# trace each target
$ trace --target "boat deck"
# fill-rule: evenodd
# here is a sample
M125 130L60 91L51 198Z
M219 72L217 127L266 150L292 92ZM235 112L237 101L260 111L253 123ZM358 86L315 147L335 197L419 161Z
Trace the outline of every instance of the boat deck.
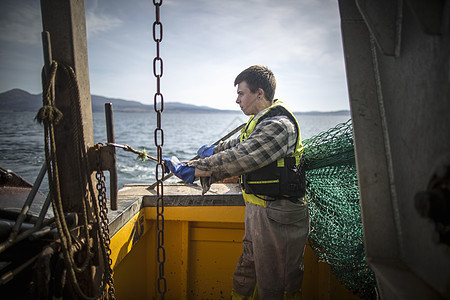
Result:
M242 251L242 238L244 234L244 218L245 208L240 189L237 184L213 184L210 191L202 197L200 185L176 184L164 184L164 251L158 250L156 191L148 188L150 184L127 184L119 192L118 200L119 210L109 213L112 257L117 299L143 299L158 298L158 279L159 269L157 256L164 261L164 275L167 285L166 299L229 299L231 293L233 270ZM330 299L332 294L332 299L358 299L335 278L327 264L319 260L308 244L305 253L305 275L302 288L304 299Z

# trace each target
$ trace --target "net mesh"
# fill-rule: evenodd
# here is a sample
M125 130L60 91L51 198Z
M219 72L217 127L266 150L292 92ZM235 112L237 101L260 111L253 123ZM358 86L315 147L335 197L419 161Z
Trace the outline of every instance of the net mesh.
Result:
M319 259L329 264L335 276L353 293L364 299L376 299L376 288L375 275L366 262L364 250L358 187L351 121L350 120L304 141L304 152L307 186L307 195L311 221L309 242Z

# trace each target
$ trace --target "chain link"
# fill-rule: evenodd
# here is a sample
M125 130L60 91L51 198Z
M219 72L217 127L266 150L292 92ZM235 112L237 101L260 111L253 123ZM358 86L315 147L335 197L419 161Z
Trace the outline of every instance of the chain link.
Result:
M107 215L108 211L107 206L107 201L105 181L105 177L103 171L99 168L96 173L98 196L99 210L99 214L100 220L99 220L102 237L106 253L106 258L108 263L106 266L105 264L108 287L108 299L115 300L115 293L113 285L112 269L111 267L112 263L111 254L110 244L109 227L109 221Z
M161 120L164 104L163 93L162 95L160 81L163 74L163 61L160 55L160 43L163 37L163 27L160 21L160 7L163 1L152 0L155 7L155 20L153 24L153 38L156 44L156 56L153 60L153 72L156 79L156 91L154 97L154 108L157 118L157 127L154 132L154 138L157 151L157 161L155 174L157 184L156 188L157 192L157 244L157 261L159 265L158 284L158 289L161 299L164 299L164 296L167 290L167 282L164 276L164 266L166 255L164 245L164 210L163 187L163 173L164 168L162 158L162 147L164 143L164 133ZM158 107L158 102L160 103Z

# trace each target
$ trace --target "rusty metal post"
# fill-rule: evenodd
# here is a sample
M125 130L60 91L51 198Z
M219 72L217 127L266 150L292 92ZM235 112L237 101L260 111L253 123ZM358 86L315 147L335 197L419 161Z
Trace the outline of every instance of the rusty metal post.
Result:
M117 164L115 148L112 146L111 155L111 164L109 169L110 175L110 203L111 210L117 210L118 182L117 168ZM113 114L113 108L112 103L105 103L105 117L106 121L107 141L109 143L115 143L114 127Z

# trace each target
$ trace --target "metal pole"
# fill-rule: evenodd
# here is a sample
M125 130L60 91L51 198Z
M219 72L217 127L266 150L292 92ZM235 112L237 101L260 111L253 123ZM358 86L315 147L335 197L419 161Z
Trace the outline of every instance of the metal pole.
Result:
M116 154L115 147L112 147L112 165L109 170L110 176L110 204L111 210L117 210L117 198L118 182L117 167ZM107 142L114 144L115 142L113 114L113 110L112 103L105 103L105 114L106 124L107 138Z

